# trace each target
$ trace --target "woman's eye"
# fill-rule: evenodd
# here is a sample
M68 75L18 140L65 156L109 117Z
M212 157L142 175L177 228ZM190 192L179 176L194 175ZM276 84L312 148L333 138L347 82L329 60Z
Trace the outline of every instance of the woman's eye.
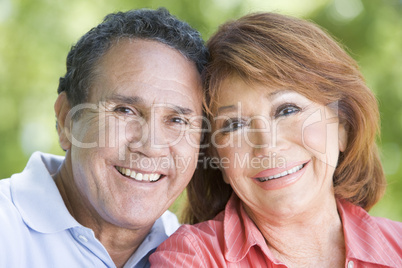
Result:
M117 107L113 110L116 112L120 114L129 115L133 115L136 113L133 110L133 109L126 107Z
M246 125L246 122L245 122L241 120L235 120L231 119L224 122L222 127L221 132L225 133L232 132L236 131L242 128Z
M288 116L295 113L299 112L301 109L295 105L291 104L286 104L278 107L275 114L275 118L282 116Z

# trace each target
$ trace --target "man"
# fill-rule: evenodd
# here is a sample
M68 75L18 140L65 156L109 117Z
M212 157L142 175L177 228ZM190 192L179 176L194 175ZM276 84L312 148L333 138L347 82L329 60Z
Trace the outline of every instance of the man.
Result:
M202 94L200 74L206 61L206 50L198 32L169 14L166 9L150 10L144 9L108 15L102 23L83 36L68 54L66 75L60 81L55 108L60 145L66 153L64 158L38 152L33 154L23 172L0 182L0 267L149 267L148 258L158 245L178 227L177 218L167 210L191 179L197 162L201 134Z

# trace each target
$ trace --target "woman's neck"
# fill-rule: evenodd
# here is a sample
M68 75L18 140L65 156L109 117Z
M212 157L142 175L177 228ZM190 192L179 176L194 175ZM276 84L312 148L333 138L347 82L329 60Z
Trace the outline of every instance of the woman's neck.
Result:
M263 235L271 252L275 258L290 267L344 267L345 257L345 247L342 223L337 210L335 198L332 203L330 200L327 204L321 204L315 208L310 208L299 214L283 216L284 217L260 217L252 213L245 208L249 216L255 223Z

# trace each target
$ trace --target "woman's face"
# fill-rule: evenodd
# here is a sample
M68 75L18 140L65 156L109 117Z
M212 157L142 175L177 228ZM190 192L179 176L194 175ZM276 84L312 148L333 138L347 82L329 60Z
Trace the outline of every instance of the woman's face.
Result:
M231 77L224 80L218 95L218 102L213 109L215 117L213 124L214 131L211 138L217 155L221 160L220 165L226 182L230 184L233 189L243 202L247 211L255 216L282 215L293 215L311 207L325 207L326 201L334 199L332 180L340 151L345 150L347 135L343 126L339 124L335 104L330 108L314 102L294 91L278 88L272 88L259 84L248 85L238 77Z

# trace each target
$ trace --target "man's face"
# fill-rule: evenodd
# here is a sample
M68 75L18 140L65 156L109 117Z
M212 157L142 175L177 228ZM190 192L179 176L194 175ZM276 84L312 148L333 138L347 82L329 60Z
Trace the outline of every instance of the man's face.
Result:
M98 65L95 80L90 90L90 102L79 118L72 121L71 134L71 158L74 181L78 189L84 212L89 211L91 215L101 221L106 221L120 227L134 229L151 225L174 201L186 186L193 175L198 157L200 137L202 108L201 81L195 65L177 51L161 43L154 41L123 39L111 48Z

